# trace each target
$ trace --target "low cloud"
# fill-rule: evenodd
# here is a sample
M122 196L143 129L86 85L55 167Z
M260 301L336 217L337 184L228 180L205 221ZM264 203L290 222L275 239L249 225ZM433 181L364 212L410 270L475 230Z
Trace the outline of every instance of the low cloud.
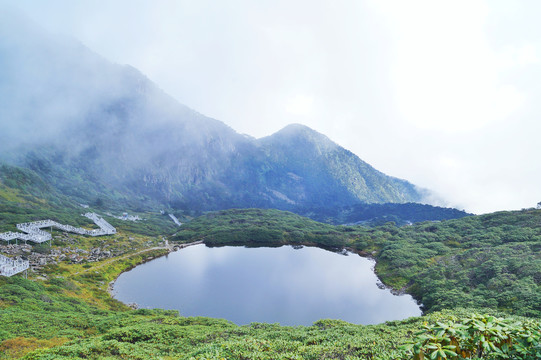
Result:
M267 135L290 123L303 123L327 135L378 169L440 193L449 203L463 206L467 211L482 212L534 206L541 198L538 140L541 124L538 120L541 108L537 101L541 86L539 57L541 29L536 15L541 8L537 3L498 3L480 0L445 3L429 1L356 1L328 2L294 1L253 2L237 0L225 3L161 0L150 4L124 0L98 5L92 1L75 2L55 0L43 4L22 0L15 6L51 31L73 36L113 62L133 65L178 100L204 114L222 120L238 131L258 137ZM52 118L57 110L52 103L47 118ZM452 158L454 166L441 160Z

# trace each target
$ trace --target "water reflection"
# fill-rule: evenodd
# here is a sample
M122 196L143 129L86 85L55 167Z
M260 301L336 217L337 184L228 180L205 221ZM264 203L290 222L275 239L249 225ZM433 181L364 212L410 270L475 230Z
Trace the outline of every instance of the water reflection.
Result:
M183 316L205 316L228 319L238 324L247 324L251 322L279 323L283 325L311 325L314 321L324 318L340 319L357 324L372 324L420 315L419 308L410 296L393 296L388 290L377 288L377 278L372 270L373 262L353 254L346 256L316 248L304 248L296 250L291 247L271 248L253 248L233 247L209 248L199 244L142 265L121 275L115 284L114 297L124 302L136 302L141 307L151 307L180 310Z

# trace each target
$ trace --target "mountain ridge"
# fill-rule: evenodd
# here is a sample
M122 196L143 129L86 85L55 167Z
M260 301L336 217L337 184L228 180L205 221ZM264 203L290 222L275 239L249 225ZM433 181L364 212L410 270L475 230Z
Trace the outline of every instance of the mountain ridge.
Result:
M0 25L0 32L7 36L0 40L0 77L7 81L0 83L0 161L32 169L55 188L81 202L128 206L188 208L199 210L214 210L233 207L271 207L294 211L297 207L343 206L361 202L375 203L421 201L422 192L407 181L387 176L323 135L303 125L293 124L267 137L256 139L239 134L223 122L205 116L173 99L134 67L110 63L78 42L53 37L26 24L10 30L13 21ZM8 35L14 32L17 42Z

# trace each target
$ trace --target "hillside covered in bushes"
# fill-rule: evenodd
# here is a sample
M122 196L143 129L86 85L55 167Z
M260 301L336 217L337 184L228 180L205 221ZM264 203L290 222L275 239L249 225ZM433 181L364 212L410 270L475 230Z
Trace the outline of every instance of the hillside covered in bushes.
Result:
M0 278L0 359L70 359L77 358L100 359L390 359L418 359L422 355L453 359L466 354L485 359L499 358L533 359L539 356L540 319L541 229L541 210L506 212L400 227L390 223L378 227L336 226L316 222L292 213L275 210L235 209L209 213L170 230L169 242L179 244L202 240L208 246L240 245L245 246L267 246L298 245L317 246L333 251L341 251L345 248L377 260L376 271L386 286L413 294L423 305L425 316L370 326L350 324L343 321L323 319L310 326L289 327L257 323L239 326L224 320L198 317L184 317L176 311L140 309L134 310L110 297L107 286L123 271L168 251L157 232L162 221L158 215L151 230L142 225L121 226L115 236L96 240L70 234L70 244L85 250L95 246L114 246L119 254L105 260L75 263L68 260L46 266L26 279L20 277ZM65 244L56 239L51 249L61 249ZM29 205L27 210L37 216Z

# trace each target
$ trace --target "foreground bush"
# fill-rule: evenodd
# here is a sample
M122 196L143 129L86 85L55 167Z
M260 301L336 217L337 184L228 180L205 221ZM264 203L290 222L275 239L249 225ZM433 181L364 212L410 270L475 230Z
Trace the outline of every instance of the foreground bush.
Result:
M541 323L534 321L516 321L509 319L498 318L491 316L475 314L462 321L453 320L446 322L438 322L434 325L424 325L424 330L418 334L415 339L404 347L406 356L415 360L430 359L434 360L443 359L541 359Z

